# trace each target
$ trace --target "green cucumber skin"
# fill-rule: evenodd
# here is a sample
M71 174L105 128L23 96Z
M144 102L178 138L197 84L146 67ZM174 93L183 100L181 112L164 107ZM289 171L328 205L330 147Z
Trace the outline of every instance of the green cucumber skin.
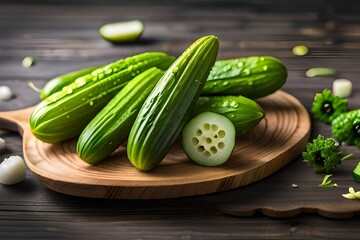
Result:
M249 131L257 125L263 119L265 115L263 110L259 104L253 100L242 96L211 96L207 97L201 96L198 100L194 109L194 115L197 115L202 112L214 112L222 115L227 117L234 125L236 130L236 135L239 135Z
M86 162L93 165L102 161L118 148L121 144L125 142L128 137L130 130L141 107L145 100L164 73L164 71L154 67L143 72L130 81L89 123L82 132L78 140L76 149L78 156Z
M234 95L236 96L241 95L253 99L264 97L280 89L286 82L288 73L286 67L279 59L269 56L252 56L250 57L216 61L212 70L209 75L203 90L202 95Z
M88 74L92 72L102 66L93 66L87 68L75 71L70 72L54 78L48 81L45 85L41 91L40 96L41 99L44 99L54 93L59 91L64 87L70 84L76 80L78 78Z
M130 132L127 147L127 152L130 162L138 169L144 171L149 171L159 164L165 157L181 131L191 114L191 109L195 104L201 92L207 77L216 59L219 43L215 36L206 36L197 40L178 57L171 67L165 73L147 99L141 109Z
M30 126L34 136L43 141L52 143L67 140L80 135L80 134L85 127L98 112L134 77L144 71L152 67L156 67L165 70L173 63L174 58L164 53L158 52L148 52L125 58L98 69L89 74L79 78L69 85L63 88L62 90L51 95L37 105L30 117Z
M360 162L358 162L357 166L355 168L352 173L353 178L356 182L360 183Z
M360 135L355 132L357 131L353 128L358 125L360 126L360 109L355 109L348 112L344 113L343 113L338 116L331 122L332 130L332 134L335 138L337 140L348 145L356 145L359 149L360 147Z

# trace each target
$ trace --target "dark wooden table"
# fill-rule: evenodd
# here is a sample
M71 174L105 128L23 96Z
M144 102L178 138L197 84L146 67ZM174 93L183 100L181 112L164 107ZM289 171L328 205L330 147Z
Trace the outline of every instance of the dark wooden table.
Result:
M288 1L284 0L266 1L218 1L210 0L166 2L162 1L88 1L82 0L56 2L52 1L10 1L0 1L0 85L9 85L16 96L10 100L0 103L0 111L20 109L39 103L38 94L28 87L29 80L41 87L52 77L77 69L93 65L107 63L135 53L152 50L161 51L177 56L192 42L203 35L213 34L219 37L220 45L218 57L222 59L253 55L270 55L280 58L288 68L290 78L282 89L297 97L309 111L315 94L326 88L330 89L334 77L306 78L305 71L312 67L331 67L338 71L336 78L348 78L354 83L354 89L348 105L352 108L360 108L360 13L360 1ZM65 195L46 189L28 170L25 182L12 186L0 185L0 239L24 238L41 239L154 239L303 239L323 238L328 239L359 239L360 229L360 203L344 199L340 196L351 186L360 191L360 185L352 180L351 171L360 160L360 150L353 146L342 146L344 154L353 153L353 157L342 164L334 174L333 179L340 187L324 189L317 187L324 175L314 173L302 160L300 156L278 172L256 183L229 192L177 199L136 201L129 200L91 199ZM141 18L145 24L145 31L141 39L134 44L112 45L100 38L97 31L103 23ZM7 141L7 149L0 154L0 162L5 157L16 154L22 155L21 137L17 133L1 130L0 136ZM331 127L312 119L312 138L320 134L331 138ZM301 57L292 55L292 47L299 44L308 46L310 50L308 56ZM286 205L299 207L286 218L278 218L277 212ZM244 218L234 210L252 205L258 210ZM21 61L26 56L33 56L37 63L31 68L22 68ZM344 206L353 206L350 212L341 212ZM292 183L298 184L299 188L291 188Z

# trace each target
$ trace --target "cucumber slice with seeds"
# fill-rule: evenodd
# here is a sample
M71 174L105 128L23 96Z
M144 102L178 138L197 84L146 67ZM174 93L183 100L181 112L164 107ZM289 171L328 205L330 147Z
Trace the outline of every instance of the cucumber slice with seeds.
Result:
M191 160L200 165L205 166L217 166L223 164L229 159L235 146L236 131L233 123L226 117L213 112L202 112L185 125L182 134L182 142L184 151Z
M100 36L104 38L106 40L113 43L119 43L132 42L136 40L142 35L144 28L142 21L138 20L133 20L131 21L126 21L122 22L110 23L106 24L101 27L100 26L99 32Z

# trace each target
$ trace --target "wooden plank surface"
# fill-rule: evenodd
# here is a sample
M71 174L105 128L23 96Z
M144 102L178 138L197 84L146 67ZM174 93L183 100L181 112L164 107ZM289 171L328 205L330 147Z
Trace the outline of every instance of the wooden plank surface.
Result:
M202 35L215 34L220 39L219 59L251 55L270 55L280 58L289 69L289 78L283 89L298 98L309 111L315 93L331 87L332 77L308 79L303 75L309 67L331 67L338 70L338 77L351 79L354 84L354 91L348 102L351 108L360 108L359 64L360 52L360 1L288 1L282 0L268 1L180 1L172 4L161 1L100 1L39 1L0 1L0 84L10 86L16 95L12 100L0 103L0 111L20 109L35 105L39 100L37 94L28 88L27 83L32 80L37 86L41 86L50 78L75 69L111 61L140 51L161 50L177 56L192 41ZM278 172L259 182L246 187L219 194L169 200L137 201L92 199L63 195L49 190L39 183L29 170L24 182L15 186L0 186L0 226L1 238L33 238L82 239L122 237L126 239L261 239L304 239L308 238L357 239L360 233L358 203L341 198L341 193L345 193L349 186L360 188L352 179L350 173L360 158L360 150L352 146L344 146L343 154L354 153L353 157L342 164L332 178L340 187L324 189L317 187L324 175L316 174L297 157L293 162ZM97 33L98 27L107 22L124 20L138 18L145 22L145 30L142 40L134 44L114 46L102 40ZM340 216L348 219L339 220L331 219L334 215L319 216L318 212L308 207L303 213L291 218L275 218L274 209L289 202L304 206L316 202L318 208L332 208L333 212L345 205L352 204L355 210ZM6 151L0 154L0 159L15 154L22 154L21 138L18 134L1 130L1 137L8 142ZM312 138L320 133L328 137L332 135L330 127L312 119ZM291 48L299 44L310 46L310 54L304 57L292 56ZM22 58L30 55L35 57L37 65L28 69L21 67ZM253 217L236 217L250 212L245 206L258 207ZM298 188L291 188L292 183L299 184Z

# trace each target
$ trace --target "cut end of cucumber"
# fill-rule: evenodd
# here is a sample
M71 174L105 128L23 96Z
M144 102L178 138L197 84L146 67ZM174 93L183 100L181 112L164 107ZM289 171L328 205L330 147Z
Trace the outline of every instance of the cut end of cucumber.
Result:
M226 162L230 156L235 146L235 128L232 122L227 118L219 114L211 112L205 112L198 115L186 125L183 131L183 147L185 152L190 159L196 163L203 166L217 166Z
M356 182L360 183L360 162L359 162L356 167L353 171L353 174L352 172L353 177Z
M106 24L101 27L100 26L99 32L100 36L106 40L112 43L125 43L132 42L138 39L142 34L144 30L144 24L139 20L131 20L133 21L128 21L112 23Z

